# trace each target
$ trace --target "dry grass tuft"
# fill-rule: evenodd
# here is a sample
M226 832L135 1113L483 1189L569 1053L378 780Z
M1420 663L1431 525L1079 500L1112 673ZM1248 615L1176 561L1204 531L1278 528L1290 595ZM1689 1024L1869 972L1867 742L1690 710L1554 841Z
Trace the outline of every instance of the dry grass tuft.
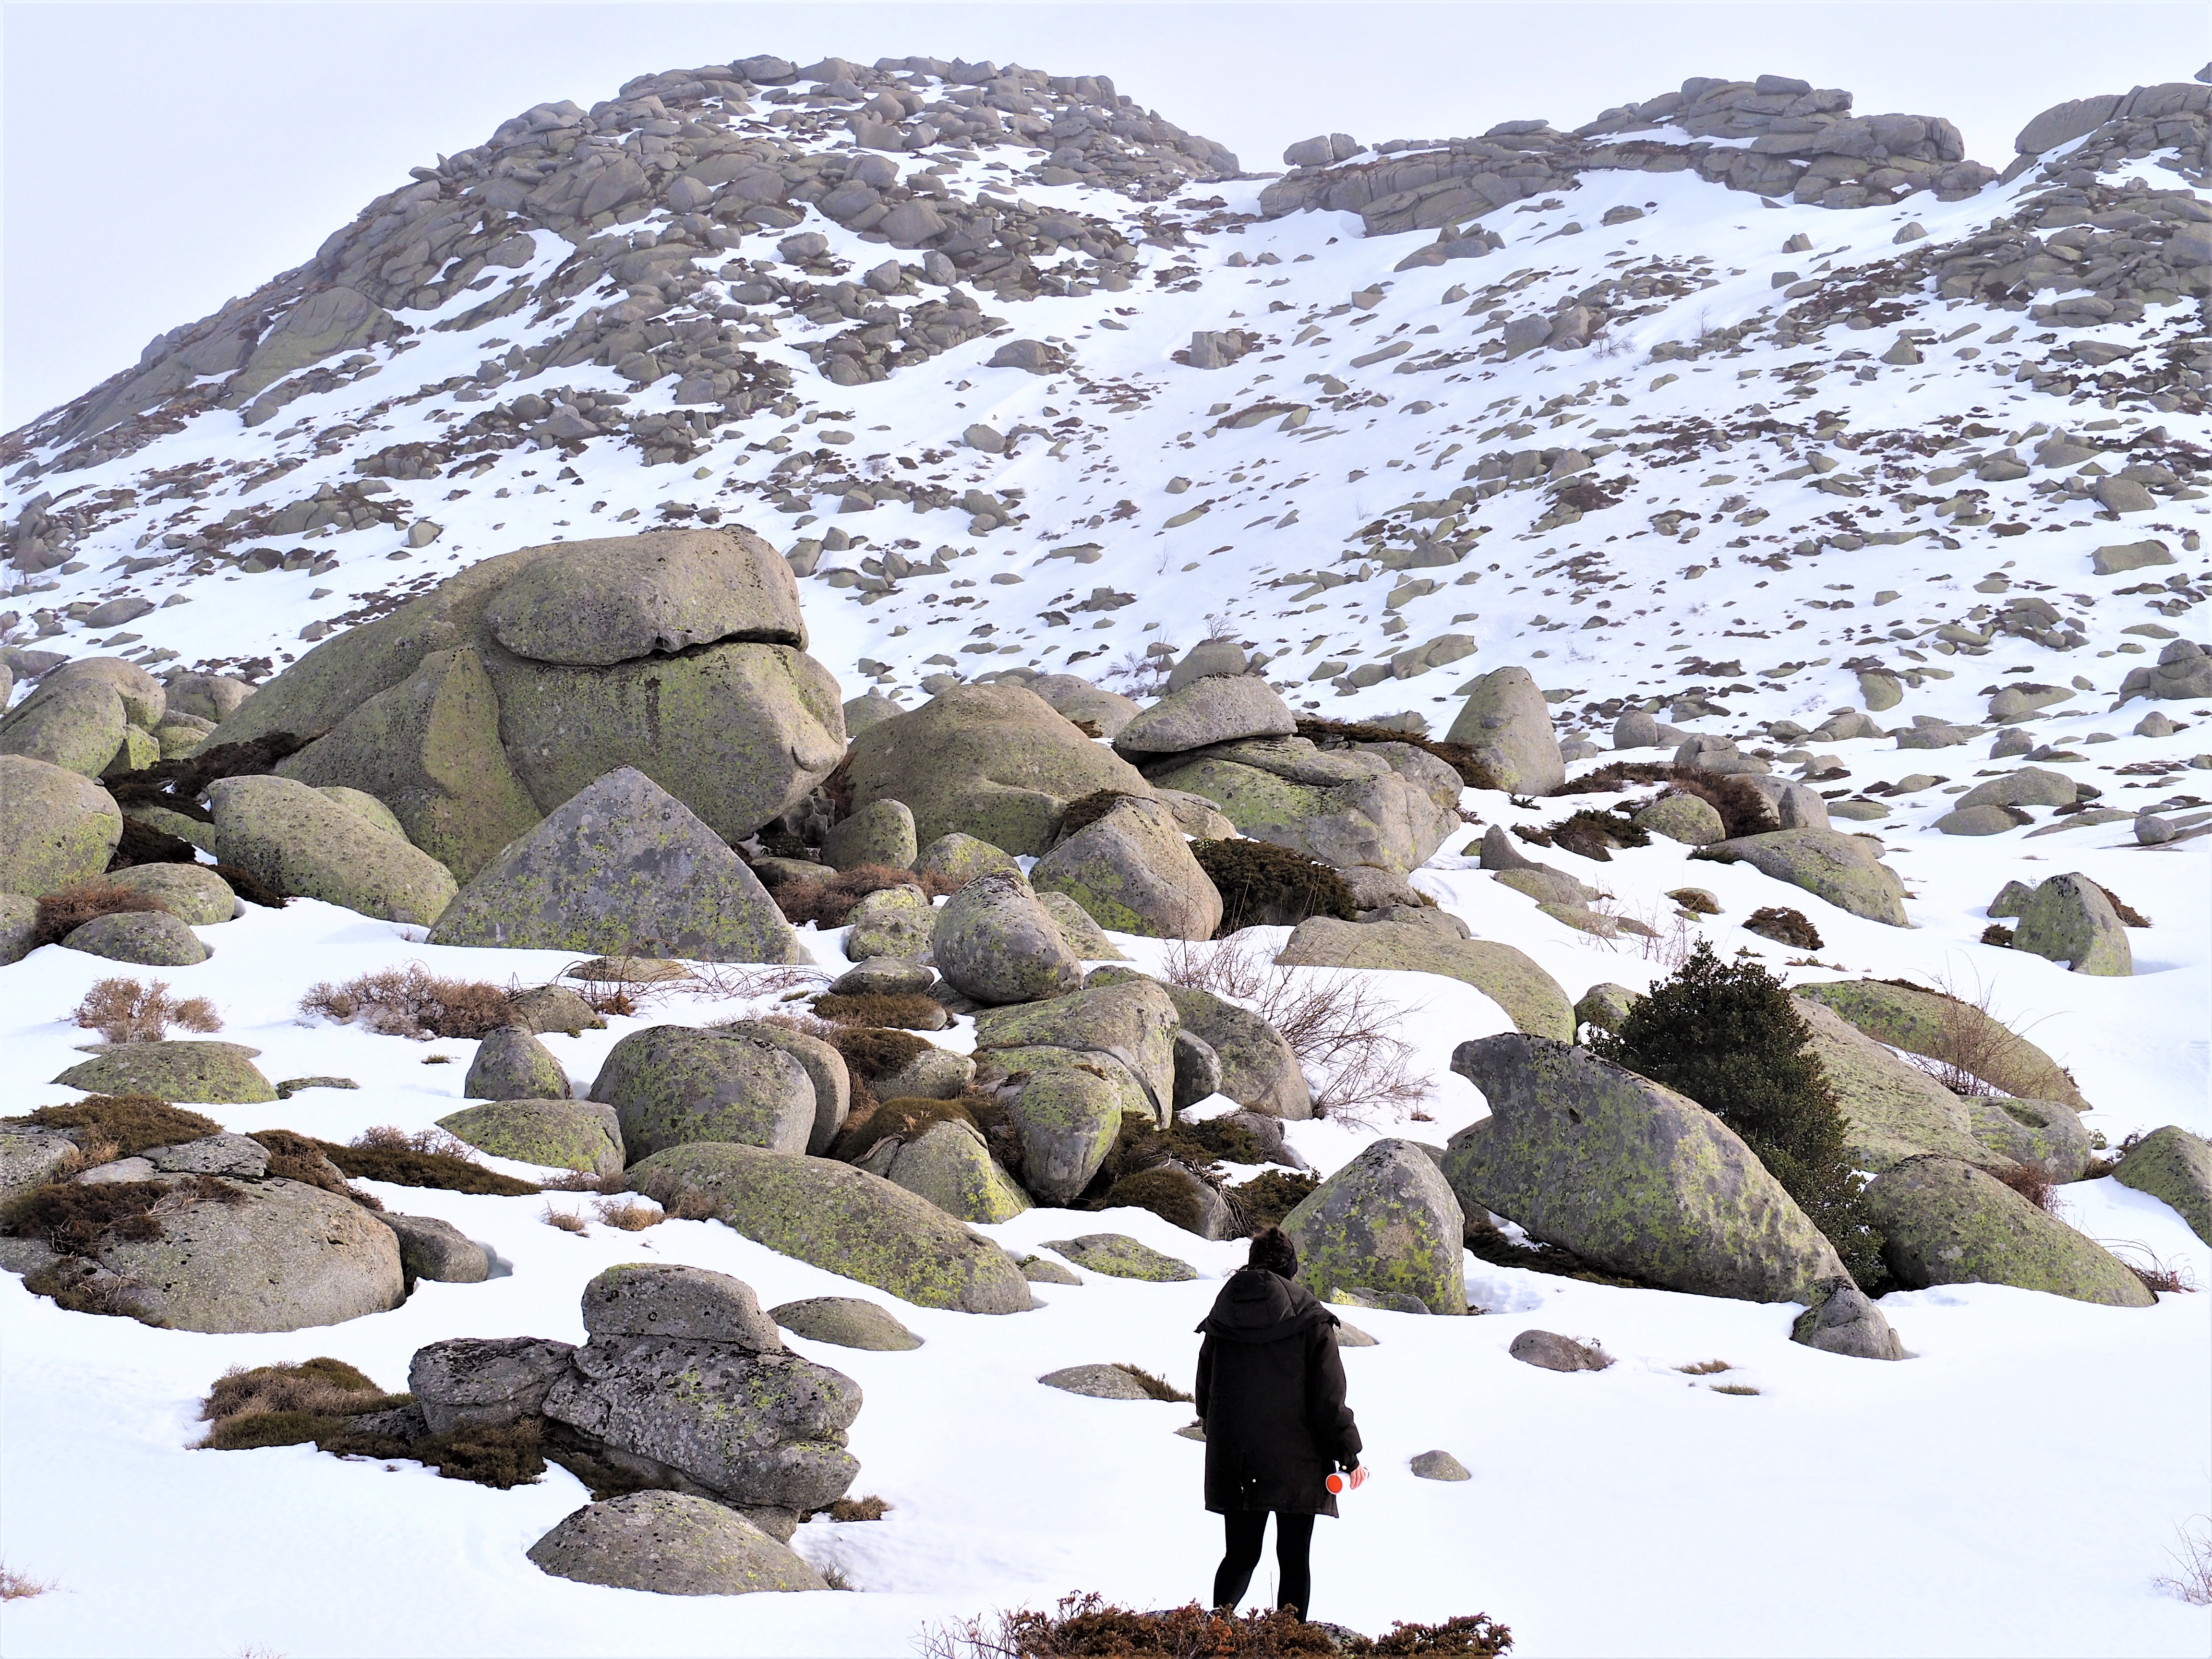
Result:
M862 993L827 994L817 998L811 1006L817 1018L827 1023L876 1029L941 1030L951 1022L943 1004L923 993Z
M374 1180L392 1184L485 1195L528 1195L542 1190L538 1185L497 1173L476 1162L475 1149L438 1129L409 1133L386 1125L363 1132L349 1146L315 1140L313 1147L349 1178Z
M73 1023L80 1028L96 1031L111 1044L161 1042L170 1026L203 1034L221 1030L222 1023L211 1002L204 997L173 1000L167 982L156 980L147 985L130 978L114 977L96 981L72 1012Z
M1115 1368L1130 1376L1154 1400L1171 1403L1193 1403L1194 1396L1178 1389L1166 1379L1134 1364L1124 1362L1115 1362Z
M1753 911L1742 924L1746 930L1796 949L1817 951L1824 947L1824 941L1811 921L1797 909L1784 907L1764 907Z
M325 981L314 985L299 1004L301 1012L340 1024L358 1023L374 1032L416 1039L479 1039L513 1023L514 1015L508 990L486 982L449 980L435 976L419 961L364 975L335 987Z
M2055 1197L2057 1184L2041 1165L2021 1163L1990 1172L1996 1180L2038 1208L2055 1214L2058 1207Z
M557 1210L549 1200L541 1213L541 1222L562 1231L580 1236L588 1232L588 1227L581 1215L573 1211Z
M179 1144L222 1133L221 1125L203 1115L150 1097L93 1096L71 1103L38 1108L21 1121L70 1133L90 1163L136 1155L147 1148ZM115 1148L110 1158L94 1160L88 1157L94 1147L105 1145Z
M46 1593L58 1587L57 1581L37 1579L7 1567L3 1563L0 1563L0 1602L34 1597Z
M1761 1392L1759 1389L1748 1385L1730 1383L1711 1385L1711 1391L1720 1394L1738 1396L1758 1396Z
M871 1522L882 1519L892 1506L879 1496L872 1495L858 1499L842 1498L836 1499L823 1511L832 1522Z
M1365 973L1337 969L1287 969L1275 965L1262 945L1234 939L1212 944L1170 941L1164 958L1163 978L1178 987L1205 990L1256 1012L1283 1036L1313 1087L1314 1112L1356 1124L1371 1121L1379 1113L1410 1109L1429 1098L1430 1085L1410 1069L1413 1047L1392 1035L1389 1027L1419 1009L1401 1009L1377 993Z
M1676 1367L1678 1370L1685 1374L1694 1376L1705 1376L1722 1373L1734 1369L1730 1363L1716 1358L1711 1360Z
M1305 1621L1297 1608L1285 1608L1243 1615L1204 1610L1194 1602L1166 1610L1137 1611L1109 1603L1094 1592L1063 1597L1049 1614L1025 1607L926 1626L915 1642L923 1659L1310 1659L1331 1656L1467 1656L1470 1659L1507 1654L1513 1644L1510 1631L1480 1614L1455 1618L1436 1626L1397 1623L1389 1633L1376 1639Z
M632 1199L615 1200L604 1197L593 1206L598 1220L604 1224L625 1231L641 1231L659 1224L667 1218L667 1212L658 1206L641 1204Z
M168 906L149 894L101 879L76 884L38 898L33 939L36 946L58 943L80 926L100 916L116 913L168 912Z
M2177 1596L2192 1607L2212 1607L2212 1516L2199 1515L2176 1527L2181 1547L2168 1553L2178 1569L2173 1574L2162 1575L2154 1581L2154 1587Z

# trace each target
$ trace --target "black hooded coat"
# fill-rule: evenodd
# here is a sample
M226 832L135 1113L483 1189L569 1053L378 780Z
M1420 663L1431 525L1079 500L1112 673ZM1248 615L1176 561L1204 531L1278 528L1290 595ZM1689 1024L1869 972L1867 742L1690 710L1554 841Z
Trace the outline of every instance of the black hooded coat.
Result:
M1265 1511L1337 1516L1337 1504L1324 1485L1331 1469L1356 1468L1363 1443L1345 1400L1346 1383L1333 1331L1339 1322L1308 1290L1265 1268L1247 1267L1231 1274L1198 1331L1205 1336L1198 1362L1195 1403L1206 1432L1205 1504L1212 1512Z

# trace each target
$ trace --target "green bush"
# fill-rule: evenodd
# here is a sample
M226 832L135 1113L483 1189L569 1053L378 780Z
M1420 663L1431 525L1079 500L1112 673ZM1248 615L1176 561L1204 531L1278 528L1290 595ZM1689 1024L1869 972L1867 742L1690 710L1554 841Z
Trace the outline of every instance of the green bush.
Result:
M1881 1238L1865 1215L1863 1186L1844 1146L1845 1123L1817 1056L1808 1051L1810 1033L1784 987L1756 962L1723 963L1703 940L1680 970L1633 1005L1617 1033L1598 1035L1590 1045L1596 1054L1686 1096L1713 1113L1744 1139L1778 1181L1835 1246L1845 1266L1863 1288L1877 1294L1887 1281L1880 1260Z
M1238 839L1192 842L1191 851L1223 898L1224 914L1214 936L1220 939L1251 926L1292 926L1316 915L1351 921L1358 916L1351 890L1337 871L1294 851L1263 841Z

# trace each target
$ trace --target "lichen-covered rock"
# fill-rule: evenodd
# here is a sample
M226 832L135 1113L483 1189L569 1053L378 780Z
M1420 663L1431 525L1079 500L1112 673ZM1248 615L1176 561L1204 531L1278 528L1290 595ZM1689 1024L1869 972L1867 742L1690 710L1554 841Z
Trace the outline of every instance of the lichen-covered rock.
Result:
M1576 1024L1571 1002L1563 988L1530 957L1512 946L1490 940L1457 939L1420 927L1370 926L1316 916L1300 923L1275 959L1278 965L1389 969L1435 973L1470 984L1498 1004L1522 1032L1572 1042Z
M855 811L886 797L903 801L913 811L920 839L927 845L953 831L971 836L1012 854L1042 854L1048 850L1066 803L1104 788L1148 798L1152 792L1134 768L1088 738L1035 693L1016 685L1001 683L952 687L915 711L876 724L853 740L849 774Z
M742 1145L701 1142L670 1148L632 1167L633 1185L666 1205L693 1193L713 1203L717 1218L771 1249L860 1281L920 1305L978 1313L1012 1313L1032 1306L1025 1281L1006 1253L914 1193L841 1163L813 1158L782 1156Z
M1054 1048L1110 1059L1134 1079L1142 1092L1131 1106L1151 1114L1164 1126L1170 1120L1175 1075L1173 1042L1180 1021L1171 1000L1158 982L1134 976L1127 980L1099 984L1043 1001L983 1012L976 1016L975 1051L979 1060L1000 1052Z
M849 912L846 955L857 961L876 957L918 958L931 950L939 921L939 911L919 888L896 884L862 896Z
M1128 799L1054 848L1029 872L1033 890L1064 891L1103 928L1145 936L1191 939L1210 939L1223 918L1222 897L1195 859L1171 813L1158 801ZM1255 683L1242 676L1238 679L1211 678L1198 683L1183 695L1194 695L1211 686Z
M143 893L159 901L175 916L192 927L211 926L231 921L237 913L238 900L229 884L210 866L197 864L161 863L135 866L110 874L106 878L111 884Z
M1153 781L1161 788L1197 795L1212 802L1245 836L1291 848L1337 868L1369 864L1402 874L1425 862L1457 823L1419 782L1407 779L1376 757L1350 750L1322 751L1305 738L1244 741L1192 756L1155 773Z
M1966 1282L2008 1285L2112 1306L2151 1306L2156 1299L2130 1268L2105 1248L2031 1203L1989 1175L1955 1159L1930 1155L1905 1161L1877 1176L1865 1189L1869 1217L1884 1236L1883 1259L1895 1279L1908 1290Z
M208 674L185 674L170 680L166 686L166 717L185 715L215 722L224 720L253 694L255 687L234 677Z
M1068 893L1046 890L1036 893L1038 902L1054 920L1070 951L1082 962L1112 963L1127 960L1090 914Z
M811 957L765 890L723 840L679 801L636 769L624 768L599 779L512 844L469 882L436 920L433 944L555 949L724 961L805 963Z
M957 831L939 836L921 850L913 866L919 873L940 875L960 885L993 870L1019 870L1018 861L1012 855L974 836Z
M1020 1139L1024 1182L1030 1191L1042 1201L1063 1205L1084 1190L1115 1142L1125 1105L1118 1076L1108 1076L1108 1066L1063 1050L1033 1051L1042 1064L1024 1066L1012 1073L998 1092Z
M1139 714L1139 706L1132 699L1104 689L1079 677L1067 674L1048 674L1027 682L1027 688L1072 721L1085 723L1097 728L1099 736L1111 742Z
M1636 814L1632 821L1637 826L1682 844L1700 848L1726 840L1726 830L1718 811L1701 798L1682 793L1669 793Z
M2053 1182L2063 1184L2081 1180L2088 1170L2093 1158L2089 1133L2075 1109L2057 1102L1994 1097L1969 1097L1965 1099L1976 1139L1982 1145L2020 1164L2038 1166Z
M36 897L104 872L122 833L122 815L112 797L92 778L42 760L0 753L0 890Z
M2072 972L2107 976L2128 976L2132 975L2132 951L2124 927L2104 890L2081 873L2053 875L2039 884L2022 905L2012 946L2067 965Z
M2008 1155L1990 1149L1978 1139L1966 1105L1924 1071L1899 1058L1887 1046L1856 1029L1824 1004L1807 998L1797 1009L1810 1034L1807 1048L1820 1062L1844 1121L1845 1145L1855 1168L1870 1171L1887 1170L1906 1158L1936 1152L1983 1168L1999 1168L2010 1161Z
M2123 703L2140 696L2156 700L2202 700L2212 696L2212 654L2193 641L2176 639L2165 645L2157 664L2130 670L2122 683L2118 700Z
M1297 1245L1300 1279L1318 1295L1327 1297L1339 1285L1361 1285L1416 1297L1431 1314L1462 1315L1467 1308L1463 1267L1463 1216L1460 1203L1434 1159L1410 1141L1387 1139L1372 1143L1299 1203L1280 1224Z
M1847 1357L1895 1361L1906 1358L1903 1346L1880 1307L1847 1277L1823 1281L1814 1288L1808 1308L1792 1322L1791 1340L1820 1351Z
M114 912L91 919L71 931L61 942L64 948L132 964L156 966L185 966L206 961L210 952L184 920L166 911Z
M764 1042L785 1053L802 1066L813 1086L816 1112L805 1149L811 1155L825 1151L845 1122L852 1103L850 1073L843 1056L829 1042L789 1027L764 1020L728 1022L715 1028L726 1035Z
M2182 1216L2199 1238L2212 1244L2212 1149L2204 1139L2175 1126L2166 1126L2146 1135L2125 1153L2113 1176L2119 1182L2162 1200Z
M1153 1282L1182 1282L1198 1278L1196 1270L1185 1262L1151 1249L1125 1234L1100 1233L1083 1235L1070 1240L1048 1241L1046 1246L1088 1270L1109 1276Z
M482 1040L464 1082L463 1095L472 1100L558 1100L571 1097L574 1087L557 1060L535 1036L518 1025L493 1032Z
M912 1351L924 1343L882 1306L865 1299L839 1297L822 1297L787 1303L769 1310L769 1316L781 1328L805 1339L865 1351L886 1352Z
M0 718L0 754L45 763L88 778L101 775L123 746L129 725L122 701L112 686L91 678L57 680L58 669L49 681Z
M498 1428L538 1414L552 1386L568 1373L574 1345L546 1339L520 1336L497 1339L449 1339L418 1347L410 1360L407 1382L432 1434L445 1434L463 1427Z
M1282 698L1257 675L1202 677L1171 692L1127 723L1113 741L1115 751L1130 759L1182 752L1243 738L1291 736L1296 732L1296 716Z
M1518 1334L1509 1345L1508 1356L1523 1364L1561 1373L1603 1370L1615 1361L1599 1346L1541 1329L1529 1329Z
M1146 1401L1153 1397L1142 1382L1126 1368L1110 1364L1088 1364L1062 1368L1037 1377L1042 1385L1089 1398L1117 1401Z
M722 1595L828 1589L829 1586L805 1560L732 1508L703 1498L665 1490L644 1490L582 1506L528 1548L527 1557L547 1574L586 1583L670 1595Z
M38 907L36 900L25 895L0 891L0 966L21 960L42 942L38 924Z
M821 853L826 863L841 872L867 864L903 870L911 866L919 854L913 813L901 801L884 798L871 804L830 829Z
M1640 994L1618 984L1601 982L1589 988L1574 1009L1577 1022L1593 1024L1604 1030L1617 1031L1635 1002L1641 1000Z
M941 1120L896 1151L884 1174L887 1180L923 1197L958 1220L983 1224L1004 1222L1031 1207L1027 1195L993 1158L980 1133L970 1124L957 1120Z
M1261 1016L1205 990L1164 986L1183 1030L1204 1041L1218 1058L1220 1092L1251 1110L1275 1119L1304 1120L1312 1117L1311 1095L1297 1058L1281 1035Z
M550 984L535 987L510 997L510 1011L517 1024L534 1033L560 1032L573 1036L586 1030L605 1030L606 1022L580 994L562 986Z
M729 1275L690 1266L639 1262L607 1267L588 1282L580 1299L584 1326L588 1337L660 1336L736 1345L750 1352L781 1352L782 1345L775 1322L764 1314L750 1285Z
M2060 1102L2079 1111L2091 1109L2070 1077L2048 1054L2002 1024L1980 1007L1942 993L1877 980L1818 982L1796 987L1795 996L1826 1006L1863 1032L1890 1048L1954 1063L2006 1093L2019 1098Z
M238 866L280 893L315 898L384 920L427 925L436 921L455 895L452 873L432 856L376 829L360 815L337 805L304 783L283 777L264 775L222 778L208 787L216 844L222 861Z
M60 1133L27 1123L0 1121L0 1223L9 1219L15 1206L38 1188L58 1178L61 1170L77 1158L79 1149L75 1139Z
M395 1234L364 1209L320 1188L282 1179L226 1185L233 1202L201 1197L194 1185L181 1182L154 1206L159 1233L151 1238L112 1238L96 1251L99 1266L128 1282L128 1305L137 1317L167 1328L209 1333L277 1332L332 1324L397 1308L404 1295L400 1250Z
M806 641L796 581L786 561L759 537L739 526L679 529L550 544L504 584L484 607L483 623L493 639L517 656L544 663L602 666L735 640L803 647Z
M568 1169L598 1176L618 1174L627 1162L617 1115L611 1105L562 1097L556 1099L504 1099L469 1106L438 1120L438 1126L469 1145L494 1156L545 1168Z
M1540 1038L1507 1034L1460 1044L1452 1067L1485 1092L1491 1115L1451 1137L1442 1167L1462 1204L1511 1218L1538 1239L1571 1250L1595 1266L1670 1289L1762 1302L1808 1300L1816 1284L1844 1274L1833 1248L1735 1132L1693 1101L1579 1048Z
M1508 665L1480 677L1447 733L1447 741L1471 745L1502 787L1516 794L1546 796L1565 781L1564 765L1544 696L1526 668Z
M167 1040L118 1045L70 1067L52 1080L57 1084L103 1095L148 1097L174 1103L256 1103L276 1100L274 1087L252 1062L259 1050L234 1043L205 1040Z
M484 1245L466 1237L456 1226L442 1218L407 1215L385 1211L367 1212L392 1231L398 1243L404 1274L410 1282L419 1279L446 1283L482 1283L490 1277L491 1255Z
M1702 850L1699 855L1725 862L1745 861L1770 877L1796 885L1855 915L1901 927L1910 926L1904 908L1905 890L1897 875L1881 862L1875 844L1858 836L1830 830L1783 830L1721 842Z
M625 1147L634 1159L692 1142L733 1142L792 1155L804 1153L816 1127L817 1103L807 1068L780 1046L754 1036L668 1024L633 1032L614 1045L592 1085L590 1097L616 1109Z
M978 878L951 896L939 915L931 945L939 970L954 988L979 1002L995 1005L1036 1000L1073 990L1082 983L1081 963L1020 872L999 871Z

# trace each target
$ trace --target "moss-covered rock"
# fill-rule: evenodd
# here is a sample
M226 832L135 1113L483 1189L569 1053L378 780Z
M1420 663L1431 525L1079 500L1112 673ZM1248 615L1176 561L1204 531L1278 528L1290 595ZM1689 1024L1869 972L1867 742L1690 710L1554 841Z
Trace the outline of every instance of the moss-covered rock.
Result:
M1576 1029L1572 1004L1564 989L1528 955L1511 946L1491 940L1459 939L1422 927L1358 924L1317 917L1299 924L1276 959L1278 965L1389 969L1434 973L1472 985L1495 1001L1523 1032L1571 1042Z
M738 526L653 531L638 535L550 544L502 586L484 609L484 626L503 647L520 657L553 664L599 666L737 639L802 647L807 642L796 582L787 562L757 534Z
M510 846L467 884L437 921L433 944L551 949L720 961L805 963L811 957L765 890L726 843L679 801L637 770L625 767L596 781Z
M2071 873L2052 876L2037 886L2022 905L2012 946L2067 965L2072 972L2107 976L2128 976L2132 975L2132 956L2125 929L2105 890L2083 875Z
M1042 1049L997 1057L1015 1065L999 1096L1021 1140L1023 1175L1029 1190L1044 1202L1064 1205L1085 1189L1115 1144L1126 1105L1121 1083L1128 1075L1120 1066L1059 1049Z
M189 925L173 914L161 910L112 913L91 919L71 931L62 941L63 947L122 963L150 966L186 966L205 961L210 953Z
M1299 1203L1280 1224L1297 1245L1301 1280L1326 1299L1340 1285L1416 1297L1432 1315L1463 1315L1466 1310L1462 1209L1450 1185L1431 1156L1407 1140L1387 1139L1374 1142Z
M791 1302L769 1309L769 1316L781 1328L805 1339L865 1351L884 1352L910 1351L923 1346L923 1340L878 1304L860 1298L824 1296Z
M675 1491L641 1490L577 1509L527 1549L528 1559L547 1574L586 1583L667 1595L732 1596L763 1592L799 1592L830 1589L816 1568L735 1510L712 1500Z
M0 754L0 890L37 897L104 872L122 833L122 815L112 797L90 777L43 760Z
M1128 1236L1112 1233L1086 1234L1071 1240L1048 1241L1046 1246L1088 1270L1105 1275L1153 1282L1181 1282L1197 1279L1198 1273L1189 1264L1151 1249Z
M982 875L951 896L939 915L931 945L939 971L954 988L979 1002L994 1005L1031 1001L1064 994L1082 984L1082 965L1019 872L1000 872Z
M1127 959L1081 904L1065 891L1038 891L1037 902L1053 919L1069 950L1082 962L1120 963Z
M1031 1207L1028 1197L992 1157L981 1135L970 1123L948 1118L932 1124L921 1136L900 1147L890 1160L884 1178L921 1196L958 1219L987 1224L1006 1221Z
M1111 1058L1139 1082L1144 1097L1139 1107L1164 1125L1170 1120L1175 1075L1173 1041L1180 1019L1164 987L1137 976L1120 982L1103 983L1040 1002L981 1012L976 1018L975 1051L980 1062L988 1053L1051 1048Z
M1897 875L1881 862L1875 844L1858 836L1832 830L1802 829L1780 830L1723 841L1702 850L1699 856L1727 862L1745 861L1770 877L1794 884L1855 915L1901 927L1910 926L1904 908L1905 890Z
M1485 1092L1491 1115L1451 1137L1442 1167L1468 1209L1485 1208L1518 1222L1534 1238L1567 1249L1595 1267L1674 1290L1763 1302L1808 1301L1820 1282L1845 1274L1833 1248L1738 1135L1697 1103L1581 1048L1528 1036L1503 1035L1460 1044L1452 1067Z
M1014 854L1042 854L1049 849L1066 803L1105 788L1149 798L1152 789L1132 766L1085 736L1041 698L1022 687L1002 683L953 687L917 709L874 725L853 740L849 774L855 810L885 798L902 800L913 811L920 839L926 844L957 831Z
M870 864L902 871L913 866L919 851L914 816L902 802L883 798L858 811L830 829L823 845L823 861L840 872Z
M852 1093L850 1072L843 1055L828 1042L787 1026L763 1019L727 1022L714 1028L725 1035L765 1042L793 1059L807 1074L814 1091L815 1116L804 1149L811 1155L823 1154L845 1123L850 1112ZM896 1090L880 1097L896 1097Z
M1537 796L1547 794L1565 781L1564 763L1544 696L1526 668L1509 665L1478 678L1447 734L1447 742L1468 744L1502 787L1516 793Z
M1219 1091L1248 1109L1274 1119L1304 1120L1313 1115L1310 1093L1297 1060L1284 1038L1261 1016L1205 990L1163 984L1183 1032L1195 1036L1212 1050L1220 1066ZM1142 977L1133 968L1095 969L1086 981L1087 987L1129 982Z
M384 920L427 925L436 921L455 895L452 873L432 856L376 829L363 816L333 803L308 785L279 776L239 776L219 780L208 787L216 845L222 861L238 866L280 893L315 898Z
M1032 1304L1025 1280L1006 1253L916 1194L839 1162L805 1157L787 1157L737 1144L696 1143L664 1151L632 1167L633 1184L665 1205L695 1193L714 1202L717 1218L771 1249L873 1286L919 1305L992 1314L1027 1310Z
M960 885L993 870L1019 870L1018 860L999 848L966 834L953 832L939 836L921 850L913 867L924 875L939 874Z
M1636 814L1632 820L1634 825L1680 843L1698 848L1726 840L1726 828L1717 810L1701 798L1684 793L1669 793Z
M1126 724L1113 740L1116 751L1130 759L1180 753L1248 738L1288 737L1297 732L1296 715L1279 695L1259 675L1206 676L1172 691Z
M1824 1005L1859 1030L1887 1047L1953 1063L2014 1097L2063 1103L2078 1111L2092 1109L2069 1076L2049 1054L1977 1006L1942 993L1876 980L1817 982L1796 987L1794 995Z
M216 725L215 721L186 714L170 714L151 733L158 748L160 759L175 759L188 755L204 741Z
M2002 1168L2012 1159L1984 1146L1976 1138L1967 1106L1923 1070L1899 1058L1884 1045L1856 1029L1820 1000L1800 999L1798 1011L1811 1035L1808 1048L1819 1060L1844 1119L1846 1147L1856 1168L1869 1171L1885 1170L1905 1158L1937 1152L1984 1169Z
M235 1043L204 1040L170 1040L114 1046L69 1068L52 1080L57 1084L99 1095L149 1097L165 1102L191 1103L260 1103L277 1099L274 1087L252 1062L259 1050Z
M562 1099L574 1092L568 1078L550 1050L531 1032L517 1025L494 1031L481 1040L464 1083L463 1092L467 1098L492 1101L512 1099Z
M898 884L863 896L852 908L848 919L850 929L845 945L846 956L857 962L879 957L916 960L930 951L939 920L939 911L919 888Z
M37 900L24 895L0 890L0 966L20 961L40 944Z
M615 1109L597 1102L562 1099L501 1099L467 1107L438 1120L438 1126L474 1147L494 1156L544 1168L568 1169L601 1176L621 1172L627 1159Z
M0 754L42 762L89 778L99 776L116 757L124 743L127 723L122 701L112 686L94 679L79 678L41 687L0 719Z
M1884 1235L1883 1261L1899 1283L1908 1289L1965 1283L2002 1284L2112 1306L2150 1306L2156 1299L2130 1269L2105 1249L1983 1172L1954 1158L1928 1156L1907 1160L1878 1176L1865 1191L1868 1212Z
M1076 833L1037 862L1029 874L1033 889L1065 892L1103 928L1145 936L1191 939L1211 939L1223 915L1222 897L1192 854L1170 811L1158 801L1127 799ZM1186 696L1209 686L1237 684L1240 681L1214 678L1187 689Z
M514 775L500 738L500 704L477 651L465 647L431 653L402 683L365 700L324 738L280 763L279 773L325 790L343 787L365 793L386 807L410 842L465 879L538 820L540 810Z
M2199 1238L2212 1244L2212 1149L2204 1139L2173 1125L2154 1130L2127 1152L2113 1175L2120 1182L2162 1200L2182 1216Z
M2051 1182L2065 1183L2081 1180L2088 1170L2093 1158L2089 1133L2075 1109L2061 1103L1996 1097L1969 1097L1965 1101L1978 1142L2018 1163L2039 1167Z
M732 1142L793 1155L805 1152L817 1118L814 1087L805 1066L779 1047L757 1037L668 1024L633 1032L614 1045L592 1085L590 1097L616 1109L624 1145L632 1158L644 1158L669 1147L696 1142Z
M192 927L213 926L231 921L237 913L238 901L229 884L210 866L196 864L164 863L134 866L107 876L108 882L158 899L174 915Z
M1370 865L1401 874L1420 866L1435 850L1455 821L1439 811L1426 790L1378 762L1348 751L1321 752L1304 738L1243 743L1155 774L1158 786L1210 799L1243 835L1287 848L1335 867Z

